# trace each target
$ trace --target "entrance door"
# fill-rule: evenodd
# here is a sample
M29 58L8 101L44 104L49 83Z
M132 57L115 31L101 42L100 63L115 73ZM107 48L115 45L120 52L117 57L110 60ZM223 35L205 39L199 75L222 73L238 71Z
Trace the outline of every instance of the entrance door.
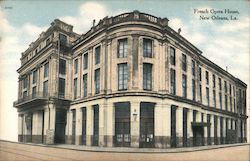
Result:
M129 147L130 145L130 110L130 106L129 102L126 102L122 103L116 103L115 106L115 141L114 139L115 146L120 147Z
M55 143L65 143L65 134L66 118L66 110L64 109L56 109L56 118L55 133Z
M72 110L72 144L75 144L76 128L76 110L74 110L76 109Z
M98 146L99 138L99 107L100 106L96 105L94 107L94 122L93 120L94 124L93 135L93 140L92 145L94 146Z
M150 103L141 103L140 108L140 142L139 147L146 148L150 148L154 147L154 104Z
M177 144L176 139L176 106L172 105L171 108L171 139L170 141L171 147L176 147Z
M194 128L193 126L194 140L194 146L202 146L203 145L204 135L204 127L202 126L195 126Z
M86 145L86 115L87 117L86 112L86 107L85 107L83 108L82 109L82 144L85 145Z

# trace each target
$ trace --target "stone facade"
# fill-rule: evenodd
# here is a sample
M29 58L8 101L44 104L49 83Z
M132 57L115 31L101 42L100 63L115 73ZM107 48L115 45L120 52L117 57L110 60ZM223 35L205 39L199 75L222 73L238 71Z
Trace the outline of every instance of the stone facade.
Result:
M150 148L164 148L198 146L242 142L246 142L246 91L247 85L203 56L201 51L168 26L168 19L153 16L135 11L130 13L126 13L113 17L102 19L85 34L79 35L73 32L73 27L59 20L55 20L49 29L38 38L22 55L21 61L23 65L18 69L19 75L19 88L18 99L14 104L19 113L19 141L50 144L62 143L91 146L106 146L111 147L118 146Z

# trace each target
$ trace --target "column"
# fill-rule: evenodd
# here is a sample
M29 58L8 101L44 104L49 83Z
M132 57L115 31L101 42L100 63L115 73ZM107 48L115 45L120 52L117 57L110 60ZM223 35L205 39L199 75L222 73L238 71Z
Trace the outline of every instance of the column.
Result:
M183 108L181 107L177 107L176 114L176 133L177 143L177 147L182 147L183 145Z
M162 125L162 137L163 135L162 144L162 148L170 148L170 144L171 132L171 105L167 104L163 104L162 107L162 121L161 119Z
M227 143L226 142L226 118L223 118L223 144Z
M217 138L218 142L217 140L218 146L221 142L221 138L220 131L221 128L220 123L220 118L221 117L217 116L217 134L218 140Z
M215 143L214 136L215 138L214 133L215 128L214 119L214 115L211 114L210 117L210 124L211 122L210 127L210 135L211 141L211 145L214 145Z
M131 122L131 147L137 147L138 149L139 145L139 140L140 132L139 134L140 128L140 104L139 100L138 102L133 101L132 103L131 101L131 114L130 118Z
M111 89L112 79L111 81L112 75L111 69L112 63L111 65L112 59L112 48L111 43L112 45L112 40L108 39L110 40L107 40L107 43L105 49L106 47L105 54L106 58L106 62L107 66L106 64L105 69L107 71L106 75L107 74L105 79L107 80L106 89L108 94L111 93Z
M77 108L76 111L76 127L75 131L76 129L76 133L75 140L76 138L75 143L77 145L81 145L82 143L82 110L79 108Z
M72 144L72 115L73 115L71 110L69 109L67 112L67 129L66 127L67 130L65 140L67 145L68 144Z
M140 74L139 71L139 35L131 35L133 36L132 43L132 89L137 89L141 87L139 85L141 84L139 80L140 80L139 75Z
M107 104L105 103L103 104L99 104L99 146L107 146L107 142L105 138L106 134L106 110Z
M93 133L93 110L92 106L87 106L87 122L86 137L86 144L87 146L91 146L92 145Z
M23 140L23 116L24 115L20 114L18 116L18 142L22 142Z
M44 119L45 127L46 140L45 143L48 144L54 144L54 140L55 128L56 110L53 104L48 104L48 108L45 111L45 121Z
M167 117L163 117L162 108L162 104L158 103L155 105L154 118L155 118L154 120L154 124L155 140L155 147L158 148L162 148L163 140L163 122L166 122L162 120Z
M38 143L37 137L38 133L38 127L37 126L38 122L38 118L37 114L38 116L37 112L33 112L32 117L32 142L34 143Z
M187 123L187 136L188 140L187 138L188 142L187 145L191 147L192 145L193 147L193 135L192 124L191 124L193 121L193 110L191 109L188 110Z
M109 147L113 147L113 138L115 134L115 113L114 104L109 102L107 104L107 117L106 122L107 122L106 126L107 124L107 146Z
M204 126L204 145L208 145L208 126ZM203 122L207 122L207 114L205 113L203 113Z

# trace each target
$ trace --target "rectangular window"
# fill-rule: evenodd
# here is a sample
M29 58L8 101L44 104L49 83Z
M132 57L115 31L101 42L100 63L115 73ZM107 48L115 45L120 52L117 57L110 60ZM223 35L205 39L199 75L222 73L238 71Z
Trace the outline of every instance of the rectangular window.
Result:
M234 99L234 111L236 114L236 99Z
M46 46L50 43L50 39L49 37L46 41Z
M101 46L99 46L95 48L95 64L99 64L100 62Z
M96 79L94 79L95 83L95 94L101 93L100 92L100 69L96 69L95 72L94 78Z
M33 72L33 79L32 83L35 84L37 81L37 70L36 70L34 71Z
M153 41L149 39L143 39L143 56L146 57L152 58L152 43Z
M195 62L196 61L192 60L192 75L195 76Z
M221 82L221 78L218 78L219 82L219 90L222 90Z
M66 60L62 59L60 59L59 62L59 73L65 75L66 73Z
M77 74L78 72L78 59L75 59L74 62L74 74Z
M216 107L216 92L217 91L213 90L213 97L214 107Z
M215 76L213 73L213 88L217 87L216 86L216 82L214 81L216 81Z
M126 39L122 39L118 40L118 58L123 58L127 57L128 46L127 37Z
M196 122L196 117L197 111L195 110L193 110L193 122Z
M232 113L232 97L230 97L230 110Z
M88 53L86 53L85 55L84 53L83 60L83 69L87 69L88 67Z
M199 69L199 81L202 81L202 70L200 66Z
M185 71L187 70L187 58L185 54L182 54L182 70Z
M187 76L184 74L182 74L182 96L186 98L187 96Z
M83 75L83 96L86 97L87 95L87 74Z
M191 99L196 100L196 89L195 85L196 87L195 79L192 79L192 96L193 98Z
M78 98L77 97L77 78L75 78L74 81L74 87L73 85L74 89L74 99Z
M44 78L48 77L49 73L49 63L46 63L44 66Z
M43 82L43 95L44 97L48 97L48 81L44 81L46 82Z
M36 87L35 85L32 89L32 98L35 98L36 96Z
M144 63L143 66L143 89L146 90L151 90L152 88L152 64Z
M207 104L209 107L209 89L210 88L206 87L206 94Z
M176 59L175 48L171 47L170 48L170 61L171 65L175 65L176 63Z
M199 87L200 97L200 102L202 102L202 85L200 83Z
M228 98L226 94L225 97L225 110L228 110Z
M68 44L67 43L67 36L63 34L62 35L60 32L59 37L60 46Z
M128 75L128 71L127 64L125 63L121 64L118 64L118 90L123 90L127 89Z
M171 94L175 95L176 93L176 73L174 69L171 69L170 71L170 75L171 83L170 81L171 87Z
M222 93L220 91L219 96L220 108L221 110L222 108Z
M28 82L27 76L22 80L23 84L23 89L27 88Z
M206 83L208 86L209 82L209 74L207 70L206 72Z
M228 82L224 81L224 88L226 94L227 92L227 83Z
M230 97L232 94L232 87L230 83L229 85L229 91Z
M59 78L59 96L60 98L64 98L65 96L65 79L61 78Z

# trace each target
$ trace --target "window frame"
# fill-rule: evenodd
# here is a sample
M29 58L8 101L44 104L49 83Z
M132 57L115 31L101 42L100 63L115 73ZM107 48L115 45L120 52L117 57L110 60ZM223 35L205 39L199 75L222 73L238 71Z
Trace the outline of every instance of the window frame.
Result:
M95 90L95 94L99 94L100 92L100 68L99 68L95 70L94 74L94 78Z
M127 63L119 63L121 64L117 64L117 68L118 80L118 84L117 82L118 86L118 90L127 90L128 86L128 67ZM121 81L121 85L120 83ZM121 72L123 73L120 73Z
M153 40L148 38L143 38L143 57L152 58L153 58Z
M182 54L182 70L186 72L187 70L187 55L183 53Z
M67 66L66 68L67 64L66 66L66 60L61 58L59 60L59 74L65 75L66 74L66 70Z
M118 39L117 55L117 58L126 58L128 55L128 38L120 38L122 39ZM119 52L122 50L122 53ZM122 44L122 48L121 50L121 46Z
M146 90L152 90L153 80L153 64L147 63L143 63L143 89Z
M170 64L174 66L176 65L176 49L174 47L170 46L170 52L169 50L170 54Z
M100 45L96 47L95 48L95 65L100 64L101 54L101 45Z

